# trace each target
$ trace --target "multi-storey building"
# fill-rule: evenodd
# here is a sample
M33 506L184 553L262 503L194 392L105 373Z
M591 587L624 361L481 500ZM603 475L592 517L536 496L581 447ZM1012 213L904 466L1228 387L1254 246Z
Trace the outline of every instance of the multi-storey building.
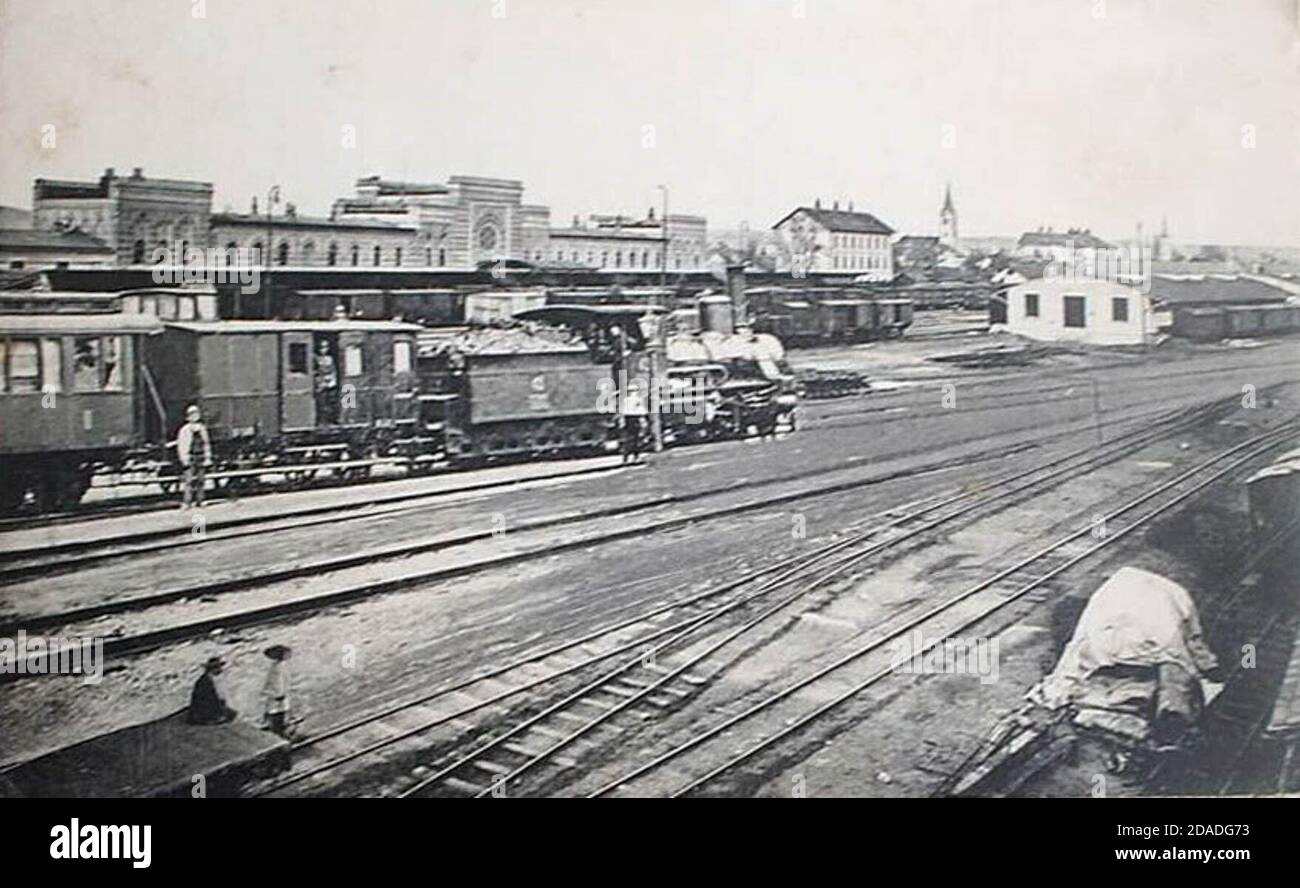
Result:
M119 176L109 167L98 181L35 180L33 191L33 224L36 229L47 230L79 231L103 241L112 248L119 264L146 263L155 248L173 249L178 242L187 246L208 246L212 193L211 183L183 180L146 178L138 166L129 177Z
M699 270L707 263L707 223L704 217L682 214L667 215L667 224L651 209L643 220L614 215L590 215L585 222L576 217L571 227L550 229L547 245L536 247L529 259L536 263L582 266L591 268L617 270ZM663 263L665 247L667 251L667 264Z
M357 180L355 196L336 200L331 217L337 221L369 220L400 224L418 231L420 261L434 267L475 267L481 262L505 259L527 259L546 244L550 213L548 207L523 204L522 181L471 176L452 176L446 184L400 182L373 176Z
M547 265L580 265L621 270L662 270L665 244L668 270L698 270L707 263L706 222L703 217L679 214L668 216L667 225L651 211L644 220L596 214L565 229L551 229L549 207L523 204L523 184L517 180L455 175L445 183L402 182L371 176L356 180L355 195L335 200L328 218L298 214L290 204L274 216L258 212L255 200L249 213L212 212L212 185L206 182L147 178L138 167L130 177L118 177L110 168L98 182L35 180L33 225L39 230L83 232L108 244L118 265L154 264L159 248L176 262L175 252L198 248L239 251L250 261L286 266L401 267L470 269L487 262L512 259Z
M793 272L846 272L886 281L894 277L893 258L890 237L895 230L870 213L855 212L851 202L846 210L840 210L837 201L830 210L823 209L819 198L812 206L795 208L772 227L785 242Z

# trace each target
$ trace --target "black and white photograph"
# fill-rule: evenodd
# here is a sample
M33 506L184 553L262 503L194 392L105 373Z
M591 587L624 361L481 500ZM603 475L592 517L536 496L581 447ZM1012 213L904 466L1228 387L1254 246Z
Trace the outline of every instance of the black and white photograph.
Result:
M356 798L1253 799L1300 794L1300 5L1284 0L0 0L0 796L11 800ZM48 857L147 859L146 840L111 837L83 818L52 830ZM1199 816L1217 851L1182 833L1190 859L1250 857L1240 819ZM1118 858L1152 848L1147 822L1119 807L1099 841Z

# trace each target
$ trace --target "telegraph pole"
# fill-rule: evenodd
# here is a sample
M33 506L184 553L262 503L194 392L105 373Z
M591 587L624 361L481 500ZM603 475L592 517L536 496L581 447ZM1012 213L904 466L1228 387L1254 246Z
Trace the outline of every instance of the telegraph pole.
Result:
M661 377L665 346L665 333L662 318L653 316L650 319L652 335L647 343L650 381L651 386L648 411L654 452L660 452L664 449L661 410ZM669 241L668 192L667 185L658 185L663 194L661 226L662 236L660 288L666 292ZM660 297L656 296L653 302L658 305Z

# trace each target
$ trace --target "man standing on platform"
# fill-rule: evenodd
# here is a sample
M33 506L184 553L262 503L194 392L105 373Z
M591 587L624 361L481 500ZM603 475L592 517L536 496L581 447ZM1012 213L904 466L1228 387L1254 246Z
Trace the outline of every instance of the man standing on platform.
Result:
M212 457L210 438L205 425L201 420L201 409L195 404L190 404L186 411L186 423L180 428L176 442L177 456L183 470L183 498L181 508L188 509L196 505L202 508L206 479L206 468L211 465Z

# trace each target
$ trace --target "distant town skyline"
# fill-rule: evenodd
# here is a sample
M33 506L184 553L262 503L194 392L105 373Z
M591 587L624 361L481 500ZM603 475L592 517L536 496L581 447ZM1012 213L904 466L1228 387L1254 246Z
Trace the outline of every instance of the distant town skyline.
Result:
M666 0L651 7L604 0L506 0L305 4L262 0L3 0L0 4L0 204L29 208L34 178L94 179L107 167L214 183L214 208L244 211L273 184L304 213L322 215L364 175L427 182L465 173L522 180L525 202L549 205L554 227L590 213L643 214L669 188L670 211L707 215L711 229L768 228L795 206L854 202L903 233L936 234L944 187L951 182L964 236L1011 235L1043 226L1084 227L1112 239L1131 238L1139 221L1151 235L1166 217L1175 242L1300 245L1300 41L1294 0L1144 2L1116 0L1009 0L1000 3Z

